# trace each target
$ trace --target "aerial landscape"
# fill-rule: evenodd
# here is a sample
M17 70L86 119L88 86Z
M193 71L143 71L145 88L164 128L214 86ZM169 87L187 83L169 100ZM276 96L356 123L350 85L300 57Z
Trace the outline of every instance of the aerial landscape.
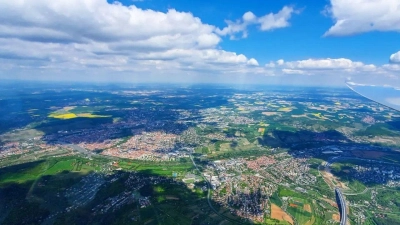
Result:
M251 86L244 88L215 85L135 85L116 87L100 87L80 85L62 85L54 88L52 84L36 84L34 88L16 90L11 83L1 88L1 115L7 115L2 121L0 157L0 184L1 218L4 224L27 223L58 224L93 223L108 219L110 223L151 224L214 224L225 223L262 224L339 224L341 216L340 208L344 206L348 209L347 217L351 224L400 224L398 201L400 182L400 113L369 100L345 88L320 89L301 87ZM24 209L24 217L17 212Z
M0 0L0 225L235 225L240 224L273 225L400 225L400 0L329 0L319 1L297 0L202 1L162 0Z

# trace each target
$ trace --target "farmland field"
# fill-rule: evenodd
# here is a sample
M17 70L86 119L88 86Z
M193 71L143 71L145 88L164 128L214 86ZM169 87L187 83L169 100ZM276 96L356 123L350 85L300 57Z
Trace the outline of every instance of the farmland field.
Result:
M274 204L271 204L271 218L276 219L282 221L286 221L290 224L293 225L294 223L292 217L285 212L278 206Z

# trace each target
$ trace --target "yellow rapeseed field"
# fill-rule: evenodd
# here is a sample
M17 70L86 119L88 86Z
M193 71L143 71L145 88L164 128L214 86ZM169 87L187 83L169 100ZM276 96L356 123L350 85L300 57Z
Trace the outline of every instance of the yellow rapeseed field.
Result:
M96 115L89 113L84 113L76 114L68 112L64 112L66 113L52 113L47 117L58 119L65 119L82 118L103 118L110 117L112 116L104 115Z
M292 108L288 107L281 107L283 108L279 108L278 111L283 112L288 112L292 111Z
M76 114L72 113L66 113L64 114L50 114L48 117L59 119L69 119L76 118L77 116Z

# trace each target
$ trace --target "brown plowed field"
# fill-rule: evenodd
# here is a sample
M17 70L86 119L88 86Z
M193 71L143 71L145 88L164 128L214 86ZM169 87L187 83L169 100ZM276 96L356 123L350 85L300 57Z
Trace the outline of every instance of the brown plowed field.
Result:
M293 225L294 223L293 219L284 211L281 208L274 204L271 204L271 218L279 220L283 220L288 222Z

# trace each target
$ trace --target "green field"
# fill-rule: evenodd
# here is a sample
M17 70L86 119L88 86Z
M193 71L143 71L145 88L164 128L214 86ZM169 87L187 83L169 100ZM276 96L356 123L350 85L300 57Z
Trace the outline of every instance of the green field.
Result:
M192 163L181 164L174 162L157 165L157 163L121 160L119 166L129 169L121 171L104 176L116 177L117 182L108 183L99 190L92 201L86 206L59 215L52 220L56 224L89 224L94 223L121 224L188 224L195 223L218 224L225 219L213 213L207 203L206 196L207 192L203 192L201 188L205 183L195 183L194 189L190 190L182 183L166 182L157 185L149 183L139 190L138 195L150 196L151 206L142 209L135 203L131 203L115 211L94 216L90 211L97 205L102 203L108 199L126 191L125 180L129 178L130 171L135 170L136 174L143 177L154 176L172 177L172 171L183 176L188 171L192 171ZM94 172L104 165L108 165L110 161L95 158L91 160L74 156L74 157L54 158L0 169L0 196L10 196L0 199L0 224L32 224L68 207L70 203L62 194L68 188L76 184L90 172ZM221 208L225 216L237 220L235 216L230 215L228 210ZM17 214L20 209L24 210L24 217ZM4 206L12 206L10 211L5 211ZM15 204L10 203L17 200Z
M42 173L46 172L47 169L49 165L49 163L44 161L38 161L40 162L35 162L8 167L0 169L0 184L16 182L14 183L24 183L24 182L36 180Z
M16 183L22 183L35 180L42 176L51 175L55 175L65 171L75 172L79 172L83 174L87 173L91 171L97 171L98 167L86 165L89 160L73 157L68 157L64 158L60 158L40 161L17 165L0 169L0 184L15 182Z
M265 220L265 224L268 225L290 225L290 223L285 221L281 221L269 218L266 218Z
M289 197L296 197L300 198L304 196L305 195L298 192L296 192L292 190L285 188L281 186L280 186L278 190L279 192L279 196L282 197L286 196Z
M287 212L294 217L299 224L305 224L312 219L313 214L305 210L304 209L304 199L296 198L291 198L289 201L290 204L287 209Z

